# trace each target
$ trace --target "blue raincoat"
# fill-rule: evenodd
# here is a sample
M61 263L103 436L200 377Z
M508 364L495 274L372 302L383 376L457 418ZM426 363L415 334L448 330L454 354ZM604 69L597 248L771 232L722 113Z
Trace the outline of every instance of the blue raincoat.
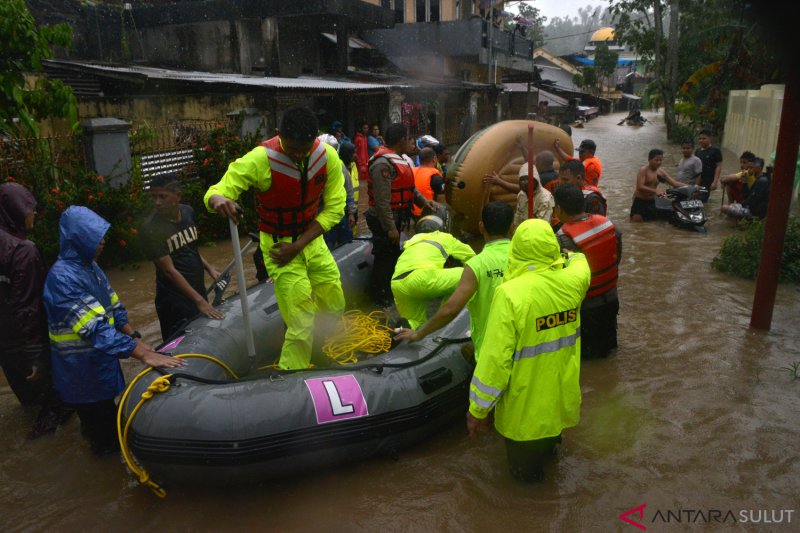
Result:
M64 402L76 404L97 402L112 399L124 389L125 384L118 358L128 358L136 345L133 339L119 331L128 321L126 312L104 273L93 259L95 251L110 226L108 222L85 206L71 206L62 214L59 227L60 249L58 259L49 272L44 286L44 302L48 320L54 384Z

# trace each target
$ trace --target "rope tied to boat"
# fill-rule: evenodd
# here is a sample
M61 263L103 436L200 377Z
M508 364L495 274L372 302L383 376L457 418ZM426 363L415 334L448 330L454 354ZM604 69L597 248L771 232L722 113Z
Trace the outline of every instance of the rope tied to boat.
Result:
M150 479L150 475L144 468L137 464L128 446L128 433L135 416L143 405L157 394L169 391L174 377L171 373L160 376L154 380L141 395L141 398L130 414L123 429L122 424L122 414L129 395L135 384L154 368L146 368L133 379L126 389L119 404L117 415L117 430L121 451L128 467L134 475L138 477L140 483L150 488L153 493L160 498L166 498L166 490L157 483ZM212 356L203 354L179 354L175 358L199 358L208 360L220 365L235 379L239 378L229 366L222 361Z
M322 348L323 354L342 365L359 362L356 353L373 355L388 352L391 348L393 331L388 325L388 319L383 311L374 311L368 314L358 310L353 310L343 313L341 320L341 333L329 338Z

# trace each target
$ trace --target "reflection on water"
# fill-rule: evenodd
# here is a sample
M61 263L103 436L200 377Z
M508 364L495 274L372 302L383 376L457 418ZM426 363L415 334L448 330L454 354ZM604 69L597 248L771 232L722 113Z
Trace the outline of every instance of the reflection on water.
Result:
M133 479L117 459L94 460L80 438L76 419L54 436L27 443L25 439L33 414L19 408L5 382L0 388L0 528L4 530L74 530L107 527L122 530L164 528L184 530L374 531L378 530L467 531L508 529L515 531L604 531L627 527L616 516L644 502L646 526L659 509L795 509L800 473L795 450L800 437L795 415L800 409L800 382L793 382L784 367L800 359L796 321L800 307L795 286L780 286L772 331L767 335L747 330L754 283L719 274L709 267L723 237L735 231L734 225L717 214L721 193L714 192L709 203L709 234L703 235L680 230L665 223L630 224L628 214L636 173L652 147L666 149L665 167L672 173L680 155L679 147L666 144L663 126L656 115L645 114L651 122L640 128L617 126L621 114L598 118L573 132L576 144L585 137L595 139L604 168L601 186L608 198L610 217L623 231L624 247L620 284L620 349L610 359L584 363L582 375L583 405L581 425L566 432L560 460L552 464L543 484L520 486L507 476L504 445L495 433L468 440L462 427L452 427L414 449L401 452L398 460L379 458L332 471L262 485L221 490L199 487L172 490L166 501L159 501ZM131 319L149 341L158 342L159 333L152 304L154 289L152 267L146 263L140 269L110 272L112 283L128 308ZM229 260L229 244L222 243L202 251L219 269ZM723 172L736 171L736 156L726 152Z

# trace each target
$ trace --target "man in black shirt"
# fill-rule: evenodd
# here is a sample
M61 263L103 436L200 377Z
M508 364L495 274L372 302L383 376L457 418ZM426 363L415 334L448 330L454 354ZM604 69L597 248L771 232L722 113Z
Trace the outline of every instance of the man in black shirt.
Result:
M156 208L142 226L141 233L146 254L156 267L156 294L155 303L164 342L172 337L181 323L201 313L210 318L223 319L224 315L207 302L204 284L204 269L215 281L221 275L199 254L198 237L193 208L180 203L180 183L177 174L164 174L151 179L149 191Z
M701 130L698 136L698 141L699 147L694 154L702 161L702 169L698 185L704 187L708 190L699 197L704 203L707 202L710 192L716 189L719 181L722 165L722 153L720 149L711 145L712 138L710 130Z

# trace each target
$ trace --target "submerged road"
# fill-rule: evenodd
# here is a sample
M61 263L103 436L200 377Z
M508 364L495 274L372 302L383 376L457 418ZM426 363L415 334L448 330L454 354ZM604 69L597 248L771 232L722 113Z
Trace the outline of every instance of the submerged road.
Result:
M565 432L560 458L547 469L545 482L525 487L509 479L503 442L495 432L468 439L462 425L451 427L395 459L381 458L307 476L255 486L220 489L202 486L174 489L163 502L139 485L118 458L94 459L80 436L77 417L52 436L26 441L34 413L21 409L4 381L0 381L0 531L156 531L505 531L638 531L617 516L639 506L643 524L650 531L671 531L687 522L698 524L715 519L753 531L796 531L800 522L800 464L798 460L800 384L783 368L800 361L800 339L796 319L800 314L800 294L794 285L779 286L772 332L765 334L747 330L755 283L718 273L709 267L723 237L736 231L734 224L717 214L721 192L711 194L707 235L685 232L661 222L633 225L627 219L636 173L652 147L666 150L665 166L672 175L681 150L666 142L663 124L655 114L644 113L651 122L640 128L617 126L621 114L600 117L573 132L576 146L583 138L595 139L604 168L601 186L609 200L609 216L623 232L624 246L620 280L619 350L610 358L582 364L583 409L580 425ZM146 340L157 342L159 334L153 306L153 270L145 263L138 270L110 271L111 281ZM220 268L229 260L229 246L205 247L202 253ZM724 153L723 173L738 170L736 154ZM772 524L743 523L742 519L771 520ZM638 522L638 510L628 517Z

